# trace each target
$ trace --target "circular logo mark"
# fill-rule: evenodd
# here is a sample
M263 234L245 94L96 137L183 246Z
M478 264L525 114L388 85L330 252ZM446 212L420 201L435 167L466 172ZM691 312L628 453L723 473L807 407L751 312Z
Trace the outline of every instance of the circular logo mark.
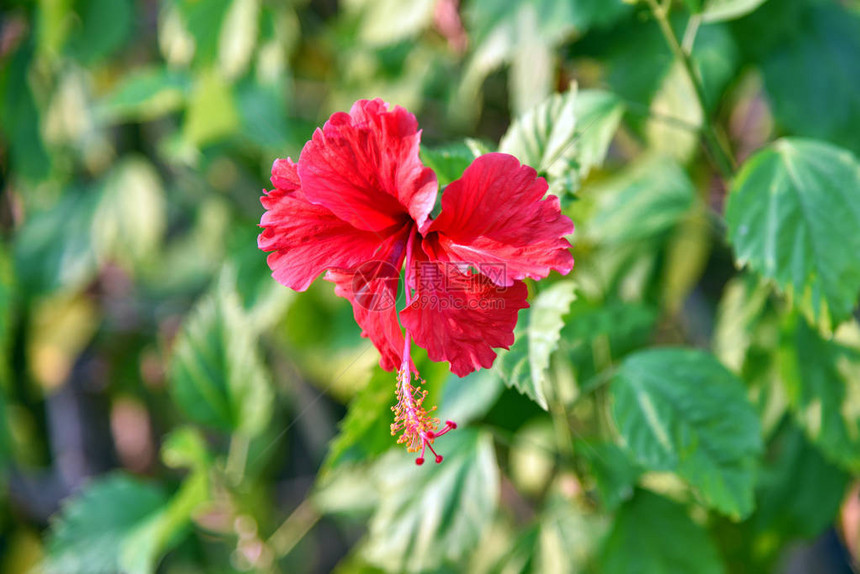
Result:
M387 311L395 306L397 297L397 289L399 281L399 270L386 261L369 261L358 266L353 273L352 287L356 304L369 311Z

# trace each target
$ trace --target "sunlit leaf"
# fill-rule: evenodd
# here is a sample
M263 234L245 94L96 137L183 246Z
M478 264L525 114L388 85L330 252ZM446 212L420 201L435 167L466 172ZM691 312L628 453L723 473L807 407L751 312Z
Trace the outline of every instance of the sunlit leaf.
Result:
M149 162L139 157L129 156L114 167L106 178L93 222L93 243L100 257L112 260L127 268L136 263L152 258L158 250L166 225L166 210L164 194L160 176Z
M625 445L639 463L647 469L675 472L689 483L709 506L735 518L746 517L753 509L753 495L757 457L762 448L761 429L755 410L749 402L742 382L727 370L709 353L688 349L652 349L638 352L624 360L613 379L612 386L612 414Z
M174 344L170 365L170 389L174 399L187 415L195 422L230 432L235 431L255 435L265 427L271 414L273 398L269 374L259 354L255 328L245 313L230 281L223 277L217 290L201 300L186 320Z
M810 318L831 325L847 318L856 304L860 287L860 232L860 164L850 152L830 145L809 140L783 139L756 154L748 160L734 181L726 209L729 237L740 265L747 265L761 275L776 282Z
M704 2L705 9L702 12L702 17L705 22L711 22L727 20L738 18L752 12L765 2L765 0L708 0Z
M675 62L663 80L651 103L650 109L651 115L645 127L645 132L648 143L656 152L666 155L681 163L687 163L699 148L700 137L699 133L704 114L694 87L683 65L679 62Z
M500 143L500 151L514 155L523 163L532 166L542 175L547 176L556 190L565 189L573 192L578 186L580 179L586 176L591 169L601 164L623 114L623 106L619 100L607 92L593 91L578 92L574 89L563 94L558 94L518 118L510 127Z
M199 146L211 143L232 135L239 129L240 120L231 86L216 71L208 71L196 78L190 98L183 127L183 135L190 143Z
M360 2L352 2L360 6L362 15L359 30L359 36L363 43L374 46L388 45L414 37L432 24L435 4L434 0L415 0L405 4L397 0L364 0Z
M496 364L495 371L509 387L513 387L533 400L543 408L547 410L546 391L546 375L551 354L558 348L560 332L564 324L562 317L566 314L575 298L573 282L564 281L555 284L539 294L532 303L529 309L521 311L519 317L519 325L524 326L517 329L515 342L509 350L500 354Z
M218 58L219 69L225 78L237 78L246 70L250 62L257 41L260 12L260 0L233 0L224 17L224 22L220 32Z
M467 429L458 429L436 442L436 446L444 453L445 459L440 465L430 462L418 467L412 457L403 452L394 452L377 464L380 505L370 524L370 529L363 554L372 562L389 571L412 572L430 569L451 561L455 561L470 553L495 514L498 502L499 478L491 439L488 435Z
M605 536L608 524L601 516L587 512L573 501L554 495L547 502L536 523L521 534L514 543L512 548L492 572L503 572L507 574L573 574L592 571L601 540Z
M789 319L780 354L780 366L792 411L809 438L830 459L855 473L860 467L860 328L856 322L847 324L839 330L833 339L825 339L801 317L794 316Z
M725 571L716 548L705 530L690 519L684 508L673 502L646 491L639 491L633 499L620 508L602 551L602 572L609 574L627 574L633 572L645 574L719 574Z
M99 310L90 297L60 292L50 297L40 298L31 312L29 340L27 342L27 352L30 369L35 379L46 389L57 389L65 382L79 356L90 343L99 326Z
M737 373L741 372L748 349L752 344L754 329L766 311L770 291L760 284L759 280L752 274L745 274L735 278L726 285L718 310L713 340L714 353L722 363Z
M132 72L122 78L121 82L112 90L100 104L99 113L110 121L137 120L149 120L180 109L186 101L190 87L190 78L182 72L161 67L143 69Z

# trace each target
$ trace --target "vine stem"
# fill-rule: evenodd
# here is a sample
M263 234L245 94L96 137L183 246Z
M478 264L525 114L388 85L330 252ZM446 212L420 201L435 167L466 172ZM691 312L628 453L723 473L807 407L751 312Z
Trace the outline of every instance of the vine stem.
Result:
M667 43L675 56L681 62L693 88L704 115L706 108L706 100L703 86L689 52L682 46L669 21L667 7L661 4L656 0L646 0L656 20ZM726 180L731 180L735 171L735 162L730 152L722 145L719 137L711 122L706 117L702 127L705 144L710 153L715 164Z
M309 498L304 500L270 537L267 543L278 558L285 556L296 546L321 518L321 517Z
M225 469L225 474L234 486L241 483L244 477L250 443L250 439L246 436L242 434L233 434L230 442Z

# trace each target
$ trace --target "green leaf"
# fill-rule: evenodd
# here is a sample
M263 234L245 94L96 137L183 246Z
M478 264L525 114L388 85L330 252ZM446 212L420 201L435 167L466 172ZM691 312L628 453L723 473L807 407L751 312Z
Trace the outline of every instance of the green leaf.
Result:
M765 7L771 9L759 19L759 25L765 30L749 29L743 37L760 39L759 32L769 33L768 28L777 27L775 20L788 13L795 17L789 20L781 35L773 42L771 48L759 60L765 86L777 125L794 134L827 140L860 154L860 141L856 136L860 126L860 102L857 97L860 87L860 13L836 2L801 2L793 9L786 0L772 1Z
M779 372L779 362L775 350L778 346L782 320L770 297L774 290L753 273L746 273L736 277L726 284L718 309L716 323L712 340L714 353L723 364L740 376L750 390L749 394L759 412L763 434L767 438L775 431L784 419L788 409L786 394Z
M708 22L712 22L728 20L739 18L755 10L767 0L705 0L705 8L702 14L703 21Z
M465 170L480 154L475 153L475 149L466 142L462 142L437 148L421 147L420 156L423 163L435 172L440 186L445 186L460 178Z
M795 305L813 320L821 320L826 327L850 317L860 291L860 233L856 233L860 225L860 165L851 153L830 145L809 140L783 139L756 154L747 161L733 183L726 209L729 237L740 265L746 265L765 277L774 281L791 295Z
M175 401L193 421L229 432L237 431L252 436L258 434L268 424L273 400L270 377L257 349L257 334L252 323L242 309L241 304L230 279L224 275L216 292L206 296L195 306L176 338L170 363L170 390Z
M613 417L626 447L640 464L651 470L675 472L692 486L708 505L734 518L746 517L752 510L757 457L762 448L760 427L757 415L747 398L743 384L709 353L688 349L666 349L641 350L625 359L613 379L611 388Z
M616 177L604 183L594 192L598 198L597 209L591 221L587 222L586 234L598 243L611 246L640 243L668 236L694 205L695 189L683 169L671 159L657 156L651 156L635 164Z
M587 91L579 93L574 89L563 94L557 94L515 120L500 142L500 151L514 155L523 163L531 166L549 179L552 191L557 192L561 190L574 191L592 168L601 164L623 114L623 106L616 97L606 92L596 91Z
M593 26L611 24L630 9L623 0L570 0L566 1L550 0L478 0L468 4L467 19L470 31L474 33L475 43L481 43L496 29L517 21L525 8L532 9L538 16L538 32L550 43L558 42L574 30L583 32Z
M603 60L607 80L613 92L629 107L632 126L638 129L649 119L648 110L661 87L665 85L675 63L675 59L664 38L656 21L652 18L630 20L627 25L617 26L608 34L600 37L596 46L597 56ZM725 25L716 23L700 27L691 55L704 89L707 109L712 110L720 100L721 92L734 78L739 61L734 39ZM670 21L677 36L682 38L688 21L678 12ZM673 118L676 110L671 110Z
M501 379L490 371L481 369L461 378L454 375L450 376L445 384L440 401L440 417L443 413L445 419L455 421L458 425L463 426L486 415L504 390L504 385Z
M758 489L757 508L752 520L757 530L778 533L786 537L814 538L836 519L846 489L850 483L850 475L829 463L805 438L800 430L792 425L778 437L776 457L772 465L764 468Z
M371 521L369 534L364 549L364 555L369 561L390 571L411 572L427 570L441 565L446 561L456 562L474 549L483 532L495 516L499 490L499 478L491 437L465 428L446 435L434 444L446 458L440 465L429 462L417 467L413 457L403 452L394 452L380 460L377 466L380 501L378 509Z
M605 536L608 524L605 517L587 512L574 502L553 494L549 499L536 524L521 534L514 543L513 547L492 572L503 572L507 574L529 573L552 574L574 574L594 571L594 563L601 539Z
M15 266L24 293L28 295L51 291L62 287L72 290L79 288L93 277L97 269L97 259L92 240L92 225L95 209L100 199L100 194L94 191L83 192L76 189L68 189L58 202L52 207L29 214L22 227L16 234L14 246Z
M176 7L181 20L194 42L194 63L201 67L206 67L214 63L218 56L220 39L225 22L225 18L233 0L173 0L172 2Z
M91 64L110 55L133 37L134 7L132 0L76 0L76 10L78 18L74 19L66 47L71 56L86 64Z
M799 424L813 443L817 445L829 459L854 472L860 471L860 326L854 321L839 329L833 339L826 340L801 317L794 315L788 320L779 355L782 375L791 408Z
M651 116L645 125L645 134L649 147L657 153L669 156L682 164L688 163L699 148L700 137L699 133L702 123L704 114L694 86L681 62L676 61L665 76L650 105ZM666 120L671 117L674 121Z
M45 574L114 574L121 570L120 561L121 545L128 535L162 509L167 501L165 494L159 487L138 480L122 473L116 473L91 484L79 495L67 503L53 523L47 542L47 554L44 564Z
M718 574L724 572L716 547L704 529L690 519L682 506L646 491L639 491L631 501L624 505L616 516L611 532L605 542L602 553L602 572L606 574L627 574L631 573L652 574Z
M0 393L4 389L9 389L11 383L9 379L10 371L10 355L13 343L13 329L16 311L17 287L13 260L5 244L0 244ZM0 435L3 435L3 429L0 427Z
M608 522L603 516L589 513L576 506L574 502L558 496L554 496L549 499L540 517L539 550L534 572L550 574L575 574L593 568L601 540L607 532Z
M650 337L659 314L655 308L640 304L611 301L590 301L581 298L574 302L561 333L560 349L570 360L576 368L581 387L587 388L591 380L614 362L647 343Z
M166 225L166 210L164 193L160 176L146 159L129 155L115 166L107 176L92 224L93 244L100 258L112 260L127 268L151 258L158 252Z
M565 325L562 319L569 309L571 302L575 299L574 284L569 281L563 281L553 285L538 295L529 309L520 312L519 325L526 325L525 329L519 329L514 345L507 351L500 354L496 364L495 371L507 385L528 396L545 410L548 408L545 391L546 375L551 355L558 346L561 328Z
M45 178L50 171L51 160L42 138L42 116L36 103L29 79L29 72L32 55L31 49L22 46L0 70L0 93L2 97L0 104L0 131L9 147L10 163L16 173L27 179L38 180Z
M262 85L249 79L240 83L236 86L235 101L242 128L242 135L256 145L266 149L284 149L296 136L286 114L287 105L285 91L282 86L274 86Z
M193 512L209 498L209 488L207 470L193 472L185 481L167 505L129 532L123 541L120 550L120 565L123 572L129 574L148 574L156 571L156 567L164 554L190 526Z
M100 103L98 110L100 116L111 122L135 120L140 121L148 121L178 110L185 104L191 85L190 78L184 73L164 67L138 69L122 77L118 84Z
M608 511L614 511L624 502L632 498L636 483L643 471L632 461L628 452L618 445L606 442L602 443L595 443L584 440L575 442L575 451L586 460L591 475L594 479L597 492L604 508Z
M761 284L753 274L744 274L734 278L726 284L718 309L713 338L714 353L722 363L736 373L740 373L749 349L752 345L756 327L766 312L770 290Z
M340 433L331 443L323 468L329 471L349 461L356 460L369 460L389 449L397 441L391 434L390 427L393 417L390 408L395 401L396 376L376 368L367 386L356 394L355 398L351 401L346 415L340 425Z
M164 441L161 450L161 458L165 465L173 469L186 468L196 471L207 470L212 465L205 439L197 429L192 427L180 427L170 432Z
M528 327L529 365L534 385L538 387L546 384L546 373L549 366L551 354L558 348L561 329L564 325L563 317L568 313L571 304L575 299L575 284L571 281L561 281L540 292L531 304Z
M162 445L161 457L165 464L172 468L188 468L192 471L168 503L125 536L120 549L120 564L123 572L130 574L147 574L155 571L161 558L170 547L177 543L189 528L194 511L209 499L209 474L211 470L211 461L204 438L195 428L181 427L169 434Z
M10 464L15 460L15 441L12 432L8 402L5 384L0 384L0 471L5 471Z

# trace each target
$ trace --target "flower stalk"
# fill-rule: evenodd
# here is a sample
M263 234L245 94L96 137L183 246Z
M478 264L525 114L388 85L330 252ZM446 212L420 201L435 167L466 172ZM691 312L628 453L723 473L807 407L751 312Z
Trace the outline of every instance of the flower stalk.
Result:
M668 16L668 4L659 3L658 0L646 0L656 20L667 43L675 56L681 63L694 89L695 95L704 114L707 109L705 92L697 70L691 56L692 44L692 35L685 39L690 49L685 50L674 31ZM726 180L730 180L734 175L736 163L730 152L722 143L713 125L706 117L703 123L702 132L706 147L718 169Z
M440 420L430 415L436 410L436 405L427 410L422 406L428 392L419 385L424 382L417 372L413 372L411 357L411 334L407 328L405 333L401 367L398 371L396 392L397 404L391 408L396 417L391 425L391 435L402 433L396 443L406 444L408 452L421 452L416 461L416 465L423 465L427 448L433 453L436 463L442 463L443 457L434 450L432 445L434 440L457 427L456 423L447 420L442 430L438 431ZM404 286L406 308L413 303L412 289L409 284L409 272L412 262L412 249L415 232L411 231L407 242L405 264L407 275ZM414 374L416 385L412 382Z

